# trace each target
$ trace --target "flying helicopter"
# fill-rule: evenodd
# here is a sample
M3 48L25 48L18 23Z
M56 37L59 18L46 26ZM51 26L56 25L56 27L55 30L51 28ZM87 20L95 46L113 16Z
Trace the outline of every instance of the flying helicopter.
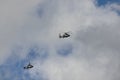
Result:
M66 38L70 37L70 33L68 32L64 32L63 34L59 34L59 38Z
M34 67L35 66L31 65L30 61L28 65L23 68L25 69L29 69Z

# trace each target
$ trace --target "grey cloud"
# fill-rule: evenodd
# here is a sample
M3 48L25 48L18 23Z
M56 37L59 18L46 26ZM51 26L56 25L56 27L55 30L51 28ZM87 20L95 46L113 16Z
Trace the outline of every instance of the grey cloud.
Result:
M120 41L119 32L120 18L116 13L116 12L106 7L107 8L100 8L96 6L95 7L94 0L61 0L37 0L17 1L13 0L13 2L9 1L3 2L0 2L5 4L6 5L1 5L1 17L0 21L2 21L0 29L0 33L1 38L0 39L2 46L0 45L1 52L0 57L0 63L2 64L12 52L12 51L18 56L22 56L22 59L25 59L28 54L36 53L34 58L32 61L35 67L31 70L28 72L32 75L29 75L34 78L35 77L40 79L41 75L46 79L51 80L84 80L119 80L119 70L120 65L119 60L119 46L120 48L119 39ZM70 31L72 32L72 36L70 38L66 39L59 39L58 36L59 32ZM41 56L44 56L44 52L49 54L45 61L43 63L41 60ZM62 54L67 53L67 50L70 55L66 57L60 56ZM31 47L32 44L39 45L36 47ZM45 48L41 48L41 46L45 46ZM14 46L16 51L13 51ZM60 52L60 55L56 54ZM18 44L18 48L16 47ZM61 51L66 50L63 52ZM3 51L8 51L6 52Z
M115 27L111 27L109 26L107 27L103 25L104 26L96 27L90 27L85 30L82 31L82 30L78 32L79 36L78 34L77 39L79 40L85 44L91 47L96 48L107 49L117 51L119 52L120 44L119 43L120 39L119 26Z

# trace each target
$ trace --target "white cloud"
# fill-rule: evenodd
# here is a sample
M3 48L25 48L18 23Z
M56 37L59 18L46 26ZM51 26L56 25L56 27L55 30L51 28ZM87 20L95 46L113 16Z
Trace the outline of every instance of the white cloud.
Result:
M0 45L1 43L0 48L0 63L1 63L5 60L3 59L7 59L4 57L7 57L11 52L10 53L11 48L15 43L16 45L16 42L20 41L21 37L22 35L23 37L23 29L22 29L26 24L27 23L28 25L28 21L30 24L31 22L35 23L35 22L32 17L31 15L31 11L35 9L33 8L40 2L42 1L36 0L29 0L31 1L27 0L26 1L20 0L10 0L12 1L4 0L5 1L1 0L0 3L0 14L1 12L0 17ZM31 17L32 19L30 19ZM30 25L29 27L31 27Z
M94 3L94 0L29 0L25 1L21 0L15 0L9 1L5 0L7 1L0 1L0 14L1 12L0 19L1 23L0 24L0 60L0 64L2 64L11 53L15 46L16 49L16 46L20 46L20 50L19 54L17 52L15 53L23 57L27 54L28 49L33 45L37 44L38 45L44 45L48 47L49 48L48 52L49 56L46 60L42 62L39 58L33 60L34 68L30 70L30 73L32 77L36 77L38 78L42 75L44 79L55 80L118 80L120 79L119 74L119 70L120 65L119 60L120 53L119 55L120 49L119 51L120 43L119 45L120 36L119 38L120 32L119 34L120 17L117 13L109 8L107 8L111 5L107 5L106 7L96 7ZM62 45L63 44L71 44L73 49L72 48L72 53L68 56L64 57L57 54L57 50L55 50L60 48L60 49L65 47L58 47ZM59 39L58 36L59 32L70 31L72 32L71 37L67 39ZM42 53L41 50L38 50L38 53ZM118 7L114 6L115 9L118 9Z

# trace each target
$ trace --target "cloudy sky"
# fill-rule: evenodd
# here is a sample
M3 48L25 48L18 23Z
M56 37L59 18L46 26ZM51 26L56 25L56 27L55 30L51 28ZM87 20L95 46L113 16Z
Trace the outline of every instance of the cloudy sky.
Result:
M120 0L0 0L0 80L120 80ZM65 32L70 32L71 36L68 38L63 39L59 39L59 33L63 33ZM28 70L23 69L30 61L34 67Z

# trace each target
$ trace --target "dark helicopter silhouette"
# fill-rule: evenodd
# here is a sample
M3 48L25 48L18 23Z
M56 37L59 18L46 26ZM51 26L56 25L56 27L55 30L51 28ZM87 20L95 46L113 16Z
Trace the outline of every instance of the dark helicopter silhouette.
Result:
M33 68L33 65L30 64L30 61L28 65L24 67L24 69L28 69Z
M70 36L69 32L65 32L64 34L59 34L59 38L66 38L70 37Z

